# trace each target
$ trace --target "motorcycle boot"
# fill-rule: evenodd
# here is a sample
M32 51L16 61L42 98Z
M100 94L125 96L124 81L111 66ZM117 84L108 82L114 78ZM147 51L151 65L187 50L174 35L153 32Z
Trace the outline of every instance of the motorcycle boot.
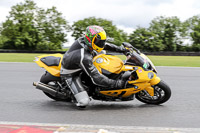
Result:
M90 100L90 99L87 93L82 85L81 81L79 76L66 76L62 78L66 81L66 82L68 86L73 94L77 102L76 105L80 107L84 107L88 105Z

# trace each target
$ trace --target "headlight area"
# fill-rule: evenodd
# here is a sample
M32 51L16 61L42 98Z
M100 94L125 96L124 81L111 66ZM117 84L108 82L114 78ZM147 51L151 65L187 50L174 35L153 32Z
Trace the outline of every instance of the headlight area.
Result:
M148 74L148 78L151 79L153 79L154 75L154 73L153 72L149 72Z

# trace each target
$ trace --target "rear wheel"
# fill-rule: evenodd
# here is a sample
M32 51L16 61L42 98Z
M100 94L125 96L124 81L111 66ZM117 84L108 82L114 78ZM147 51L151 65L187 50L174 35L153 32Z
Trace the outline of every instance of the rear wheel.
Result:
M45 83L43 84L47 84L56 88L58 88L58 90L61 90L62 89L59 84L61 81L62 80L58 77L56 77L47 72L44 74L43 74L40 80L40 82ZM68 96L66 93L66 97L61 97L63 98L56 96L54 96L48 93L43 91L45 95L52 99L56 101L60 101L71 102L71 99L68 93ZM67 92L63 92L61 93L65 93Z
M168 101L171 96L171 91L169 87L165 82L161 80L161 82L154 86L152 86L154 89L154 96L150 96L147 91L144 90L137 93L136 95L136 99L137 99L142 102L144 103L151 104L161 104L167 101Z

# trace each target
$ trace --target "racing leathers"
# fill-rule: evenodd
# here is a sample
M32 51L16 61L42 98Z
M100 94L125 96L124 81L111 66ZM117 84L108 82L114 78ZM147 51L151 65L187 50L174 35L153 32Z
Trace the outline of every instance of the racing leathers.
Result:
M61 73L61 77L65 79L68 86L71 90L75 97L77 102L77 106L86 106L89 102L89 97L87 93L84 89L81 82L80 77L77 75L82 71L84 71L91 79L94 84L100 86L111 88L123 88L125 84L125 81L121 80L116 80L110 79L107 77L101 74L93 64L92 60L93 56L92 52L89 48L85 43L83 38L78 38L72 45L68 51L64 54L62 62ZM104 46L104 50L119 52L123 53L124 52L124 48L111 44L107 44Z

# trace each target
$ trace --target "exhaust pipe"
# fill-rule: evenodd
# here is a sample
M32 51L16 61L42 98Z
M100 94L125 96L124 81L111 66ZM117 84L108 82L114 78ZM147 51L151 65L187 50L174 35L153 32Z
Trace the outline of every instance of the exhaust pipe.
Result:
M56 89L58 89L52 86L50 86L46 84L39 82L33 82L33 86L36 86L36 89L38 89L50 94L55 97L61 97L59 98L66 97L63 93L56 91Z

